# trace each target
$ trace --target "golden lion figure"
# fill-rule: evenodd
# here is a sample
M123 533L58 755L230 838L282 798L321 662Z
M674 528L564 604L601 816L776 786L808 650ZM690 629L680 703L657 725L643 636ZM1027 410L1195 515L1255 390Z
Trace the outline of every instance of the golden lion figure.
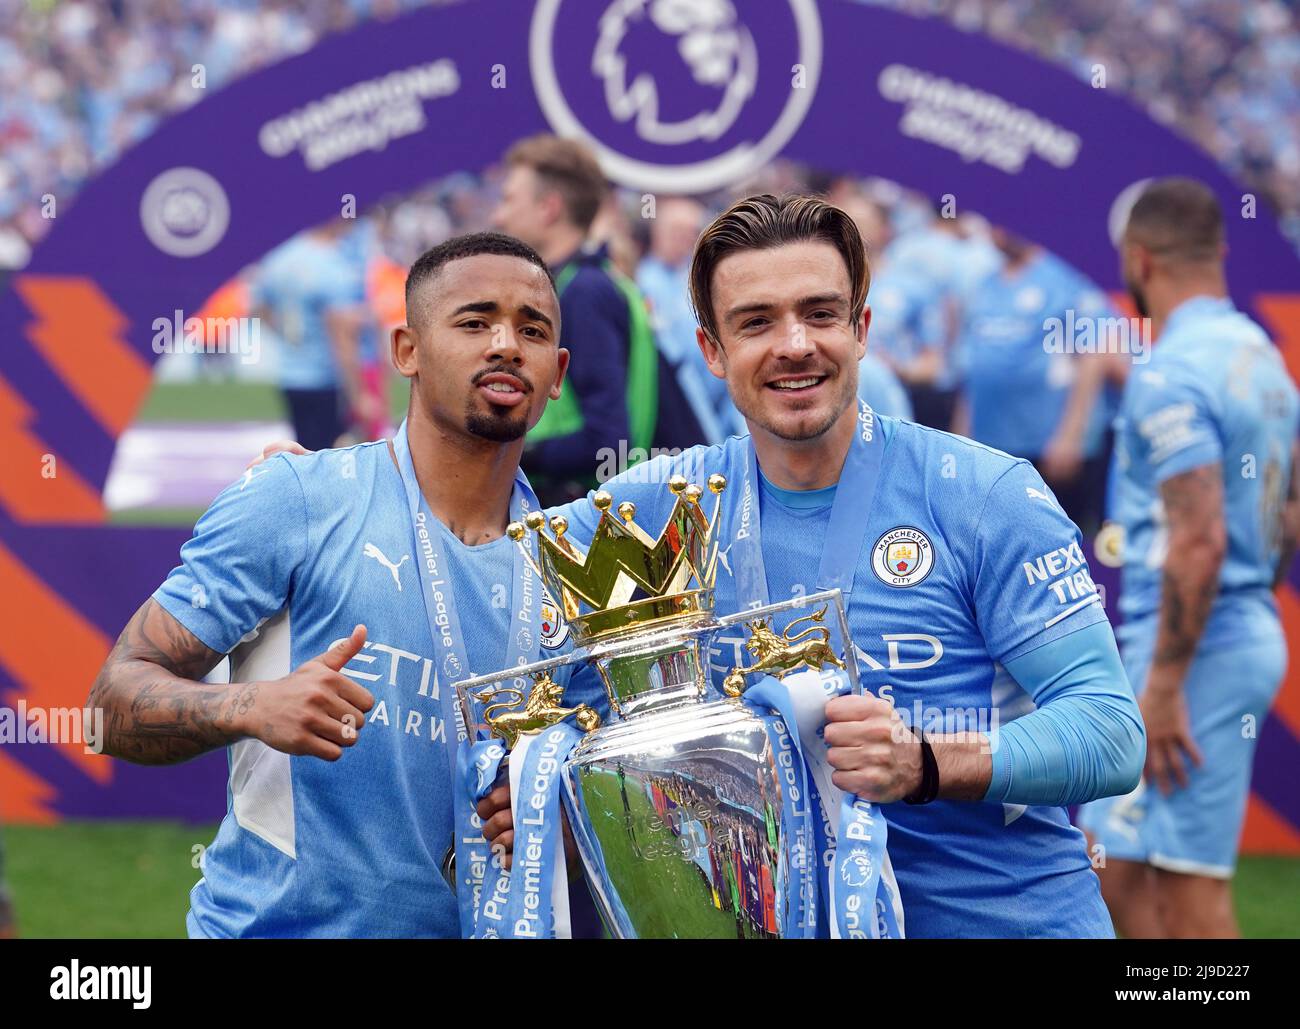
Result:
M747 650L758 659L752 666L734 669L724 680L724 692L730 697L738 697L745 691L745 676L754 673L769 673L781 680L786 673L801 667L814 668L820 671L826 664L845 669L845 665L835 654L829 645L830 631L825 625L815 624L791 636L790 629L800 622L807 621L822 623L828 606L824 604L817 612L793 620L782 636L771 629L769 618L746 623L750 635L745 644Z
M493 735L501 739L508 750L513 749L520 736L538 734L574 714L578 726L588 732L600 726L600 718L597 712L585 703L569 708L561 706L563 688L554 682L546 671L533 676L535 684L525 701L522 691L511 686L476 695L479 700L489 702L484 711L484 717ZM495 700L506 694L514 695L511 700ZM521 701L524 705L521 710L513 710Z

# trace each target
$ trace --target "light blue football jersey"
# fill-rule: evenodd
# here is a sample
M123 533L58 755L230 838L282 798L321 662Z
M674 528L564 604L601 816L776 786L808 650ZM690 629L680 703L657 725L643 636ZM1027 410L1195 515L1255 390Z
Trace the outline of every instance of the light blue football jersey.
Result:
M932 302L932 288L918 277L886 268L873 279L868 296L872 317L868 333L869 348L896 364L908 364L920 356L922 352L942 346L942 306Z
M689 300L688 263L672 268L654 256L646 256L638 266L636 280L648 304L656 341L660 351L677 373L678 381L708 441L718 441L737 431L743 431L743 420L732 403L725 382L711 373L696 340L696 319Z
M920 313L916 325L918 334L928 346L943 346L949 333L948 319L955 313L959 319L973 288L1002 264L1002 254L982 238L962 238L940 229L932 222L922 228L902 233L891 242L885 252L885 266L882 276L887 283L898 277L909 283L908 295ZM959 339L953 339L935 386L944 391L955 389L962 377L962 362ZM876 311L876 293L873 285L871 301Z
M1031 465L961 437L877 415L886 439L877 488L857 553L843 556L857 565L847 611L865 688L892 700L907 720L932 731L989 730L1035 709L1034 701L1005 671L1002 664L1106 618L1083 554L1079 534ZM1108 936L1114 934L1078 830L1063 807L940 801L925 806L887 805L889 848L911 937L996 936ZM736 539L754 529L753 505L759 505L761 544L770 602L814 593L833 491L816 491L795 502L769 487L743 488L749 437L652 461L605 483L617 502L634 501L639 525L654 534L663 526L674 500L664 484L676 472L699 484L716 471L729 480L722 501L716 604L719 614L737 610ZM750 663L737 626L716 641L709 659L716 687L735 665ZM585 543L594 531L596 511L585 498L563 508L570 537Z
M337 384L339 376L326 316L332 310L364 303L364 270L348 264L342 248L304 234L280 246L263 260L253 285L254 304L268 309L275 341L279 385L287 389L325 389Z
M1079 355L1049 351L1047 319L1061 319L1061 325L1081 325L1078 319L1109 317L1113 314L1104 296L1056 257L1043 251L1009 277L1002 269L988 276L968 297L958 346L970 409L971 435L980 442L1020 457L1040 458L1061 421L1077 371ZM1099 449L1107 417L1101 401L1094 409L1084 440L1085 456L1093 456ZM1074 311L1067 323L1067 311Z
M883 254L888 267L898 272L928 283L936 293L949 292L957 287L968 252L963 239L939 228L932 222L917 230L901 233L890 242Z
M1201 646L1232 645L1250 637L1257 627L1270 636L1275 632L1276 609L1271 586L1280 551L1281 515L1292 471L1292 444L1297 434L1297 392L1280 355L1263 330L1225 298L1202 296L1185 301L1170 314L1148 364L1133 369L1125 388L1116 435L1112 514L1124 527L1120 636L1126 644L1153 643L1168 537L1159 490L1162 482L1202 465L1222 464L1227 548L1219 575L1219 591L1207 623Z
M252 738L229 747L228 812L202 862L203 879L192 890L188 929L194 936L459 936L458 907L440 869L453 835L449 755L455 753L456 725L447 723L440 669L422 598L424 588L402 481L384 441L297 457L278 455L245 475L216 499L181 552L181 561L153 597L210 649L231 655L232 679L268 683L316 656L364 622L369 634L364 648L342 671L374 694L375 703L356 742L335 762L281 753ZM503 668L511 619L514 544L506 538L471 548L443 529L444 550L472 672L481 675ZM552 618L552 632L543 634L541 657L555 656L568 642Z
M913 409L906 390L892 368L869 351L859 363L858 397L875 411L881 414L909 420L913 419Z

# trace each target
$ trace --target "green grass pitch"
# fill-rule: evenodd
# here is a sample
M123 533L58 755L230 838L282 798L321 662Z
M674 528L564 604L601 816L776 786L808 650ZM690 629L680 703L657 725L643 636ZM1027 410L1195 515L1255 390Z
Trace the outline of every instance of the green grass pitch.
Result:
M183 937L189 891L198 878L195 847L209 844L216 829L161 822L82 822L45 827L8 825L3 830L8 882L14 897L20 934L29 937L95 938ZM1248 855L1241 860L1235 884L1236 901L1243 932L1247 937L1300 938L1300 859ZM666 911L655 928L682 936L735 935L732 916L709 907L700 910L692 924L668 925ZM675 888L702 889L693 869L680 863L660 861L666 881L675 881ZM628 840L626 847L612 846L608 859L616 869L622 862L637 861ZM615 782L612 811L622 812ZM627 840L616 831L611 840ZM637 803L629 790L629 803Z

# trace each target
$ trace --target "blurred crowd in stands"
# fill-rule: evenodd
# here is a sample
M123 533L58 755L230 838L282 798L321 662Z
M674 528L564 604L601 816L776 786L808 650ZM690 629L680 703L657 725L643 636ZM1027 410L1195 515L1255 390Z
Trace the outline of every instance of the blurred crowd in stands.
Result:
M0 270L22 267L51 224L42 214L41 198L52 194L63 206L90 175L154 128L160 120L239 76L309 47L322 36L369 18L391 18L407 9L447 0L60 0L0 0ZM1281 218L1288 235L1300 245L1300 35L1294 5L1278 0L865 0L918 15L944 18L963 30L984 33L1068 67L1090 82L1096 63L1106 66L1107 87L1125 94L1164 123L1200 144L1247 184ZM203 89L195 88L195 65L203 65Z

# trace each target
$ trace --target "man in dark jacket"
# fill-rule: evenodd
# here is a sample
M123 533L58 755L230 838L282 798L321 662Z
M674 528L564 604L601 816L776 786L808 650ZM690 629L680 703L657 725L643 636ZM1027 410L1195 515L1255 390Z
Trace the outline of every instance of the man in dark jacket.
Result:
M589 244L588 235L607 192L607 183L592 153L583 144L542 134L519 142L506 154L507 175L493 220L496 227L536 248L553 270L560 299L565 346L573 357L564 393L532 432L522 463L544 504L551 505L581 496L592 484L591 472L596 466L611 476L646 457L653 447L685 447L703 439L673 376L660 374L660 360L643 297L635 284L612 266L606 246Z

